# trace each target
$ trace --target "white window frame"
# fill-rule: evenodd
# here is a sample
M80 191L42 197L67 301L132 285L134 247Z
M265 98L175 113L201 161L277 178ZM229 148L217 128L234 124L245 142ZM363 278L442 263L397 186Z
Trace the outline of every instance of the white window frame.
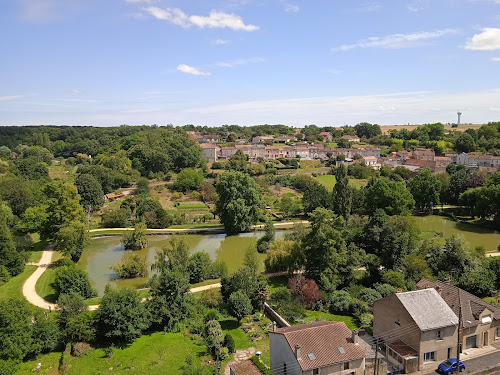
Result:
M431 352L424 353L424 362L428 362L435 361L435 351Z

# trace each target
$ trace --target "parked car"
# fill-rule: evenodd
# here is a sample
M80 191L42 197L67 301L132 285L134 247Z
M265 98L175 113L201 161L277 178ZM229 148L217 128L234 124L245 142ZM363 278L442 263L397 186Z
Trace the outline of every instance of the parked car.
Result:
M444 375L448 375L448 374L457 372L457 359L455 358L450 358L439 365L437 370ZM460 372L465 369L465 366L462 361L459 361L459 370Z

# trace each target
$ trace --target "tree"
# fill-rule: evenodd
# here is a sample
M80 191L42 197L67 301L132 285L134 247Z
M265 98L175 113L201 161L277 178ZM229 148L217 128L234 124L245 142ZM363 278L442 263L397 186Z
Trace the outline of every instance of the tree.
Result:
M259 253L263 253L267 252L268 249L271 242L275 240L275 235L276 231L273 223L271 218L267 216L264 230L265 228L265 233L262 237L258 239L257 244L257 250Z
M10 174L0 177L0 199L6 202L12 210L13 214L19 217L21 217L29 206L33 204L33 190L35 183L28 182L17 176Z
M252 313L252 306L251 302L249 298L246 294L241 291L236 291L230 295L229 300L229 304L231 315L237 318L238 322L240 322L242 318L246 317Z
M150 294L152 298L146 302L146 309L150 312L152 323L159 327L163 327L170 330L178 323L187 318L193 306L193 298L189 291L190 288L188 276L184 273L163 269L159 275L152 276Z
M97 292L92 286L87 273L73 264L71 265L58 267L55 272L55 276L54 287L59 297L62 294L70 294L77 293L85 299L91 298L97 296Z
M137 217L143 220L148 228L166 228L172 225L172 219L163 208L157 198L158 197L146 197L142 196L138 197L137 204L137 210L136 208Z
M57 320L60 327L63 333L63 336L66 340L67 336L66 329L70 320L75 317L88 310L88 307L85 303L84 298L80 294L76 293L72 293L70 294L60 294L57 300L57 310L59 313L57 316Z
M310 279L307 279L302 276L297 275L297 276L288 279L288 287L293 295L297 296L298 299L304 308L308 309L312 309L317 301L322 300L322 294L320 293L319 288L315 281Z
M226 230L231 233L247 231L251 226L257 222L259 214L259 210L262 205L262 194L259 187L255 181L249 176L240 172L229 171L222 174L219 181L216 186L218 197L215 210Z
M32 314L30 308L25 300L15 299L9 299L0 303L0 360L11 360L18 362L25 358L30 351L32 343Z
M266 255L265 264L266 270L269 272L274 272L287 271L290 276L297 270L301 269L305 262L305 258L303 248L300 243L300 241L293 241L280 238L271 243Z
M112 340L120 340L131 341L140 336L141 332L148 327L149 317L144 304L141 301L140 295L136 291L126 288L119 290L114 289L111 287L107 286L95 316L98 331L102 337Z
M197 252L191 256L189 260L188 268L190 283L198 283L204 281L208 279L212 272L212 262L208 253L204 252Z
M168 270L184 274L188 271L189 261L189 248L186 242L182 239L174 235L169 242L169 246L166 246L156 251L155 260L151 267L154 270L161 272L165 270Z
M217 197L216 190L214 186L211 182L205 181L201 184L200 192L201 196L201 197L203 201L213 202L215 201Z
M149 180L146 178L142 177L138 179L137 184L137 192L136 192L138 196L148 196L150 195Z
M93 175L89 174L80 174L76 179L75 184L77 188L79 194L81 198L80 202L86 212L92 212L99 209L103 204L103 200L104 194L101 185L97 179Z
M352 144L349 140L344 138L340 138L337 142L337 147L343 149L350 148Z
M7 224L9 219L1 211L4 210L12 215L12 214L9 208L0 202L0 265L5 267L10 276L15 276L21 273L24 269L25 262L23 257L16 249L11 232Z
M429 168L422 168L415 177L408 182L410 191L415 201L416 208L424 212L432 212L433 207L438 205L440 196L441 184L437 177L432 172Z
M106 228L124 228L129 226L130 211L126 209L120 208L121 209L110 210L106 211L102 216L102 221L101 225Z
M186 191L194 190L200 187L203 182L203 176L200 172L189 168L185 168L177 175L177 179L174 183L174 189L185 192Z
M305 266L305 273L306 277L314 280L319 283L322 288L334 288L342 282L343 277L341 268L346 265L347 255L345 239L346 235L345 230L345 223L342 217L337 216L331 211L321 208L317 208L311 215L311 229L303 242L306 261Z
M63 227L56 233L56 242L57 250L61 251L66 256L72 259L72 261L77 262L80 258L84 248L90 241L90 237L86 229L86 226L80 221L74 221Z
M366 191L365 200L366 208L370 216L378 209L383 209L389 216L396 215L407 214L413 209L415 202L411 194L407 189L403 182L391 181L384 177L380 177L369 181Z
M461 133L455 141L454 149L455 148L458 152L463 152L468 153L474 151L476 147L475 144L474 140L470 134L466 133Z
M80 342L90 342L94 340L96 336L95 319L95 315L89 311L85 311L81 313L71 317L68 321L64 332L65 338L65 342L75 343Z
M362 122L354 126L354 130L358 137L363 138L372 138L378 135L381 135L382 133L380 126L376 124L371 124L366 122Z
M47 179L49 176L47 163L43 162L38 162L33 159L29 158L27 159L23 159L19 161L16 165L16 170L14 173L22 177L27 180L36 180Z
M280 201L279 206L280 211L284 218L288 218L297 215L300 211L300 207L297 201L290 197L285 195L284 197L283 195Z
M329 209L332 205L331 199L331 195L323 185L318 182L314 180L313 182L307 184L303 190L303 202L304 212L309 213L313 212L316 208L325 208Z
M405 289L406 285L405 281L404 274L400 272L392 270L388 270L383 274L382 279L383 282L392 286L396 288Z
M116 272L119 278L127 278L146 277L148 274L148 265L146 259L136 254L128 254L119 263L114 266L110 267L114 272Z
M43 352L46 352L52 350L58 342L59 338L59 329L55 320L49 317L46 312L38 311L33 315L32 339L32 343L30 347L30 354L35 356Z
M205 342L207 346L207 351L215 356L218 354L222 347L224 340L224 335L220 323L216 320L211 320L206 323L205 332Z
M70 223L77 221L85 223L85 216L82 207L79 203L80 197L75 186L67 184L60 180L56 180L45 185L43 192L47 198L44 203L47 205L47 214L46 221L42 224L41 233L42 238L49 239L53 238L60 229Z
M342 216L346 221L349 217L351 212L352 195L352 191L349 185L349 180L347 176L347 168L343 163L336 168L335 173L336 182L333 191L333 204L334 210L337 215Z
M243 172L247 167L248 163L248 155L244 154L242 150L237 150L237 152L233 155L230 158L227 162L225 166L226 171L227 170L231 170Z
M139 250L145 248L148 244L146 229L146 225L142 222L139 223L134 226L134 231L128 232L123 235L122 242L126 250Z

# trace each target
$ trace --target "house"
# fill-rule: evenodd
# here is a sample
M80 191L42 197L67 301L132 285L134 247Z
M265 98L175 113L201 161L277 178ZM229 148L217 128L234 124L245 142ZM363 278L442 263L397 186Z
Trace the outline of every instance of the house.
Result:
M220 147L213 143L201 143L200 146L202 149L202 156L209 162L216 162L218 159L218 154L220 150Z
M333 135L329 132L321 132L320 135L321 136L323 137L323 141L326 142L331 142L333 139Z
M195 138L200 144L205 143L215 143L219 142L220 139L219 136L211 134L205 134L201 135L195 135Z
M254 144L263 143L267 141L274 142L274 137L272 136L255 136L254 138L253 136L252 143Z
M375 170L379 170L381 168L381 164L378 161L376 157L372 156L367 156L362 158L362 163L367 166L373 167Z
M345 135L340 138L345 139L351 142L360 142L360 138L357 136L349 135Z
M433 149L420 148L416 148L412 155L413 159L419 160L434 161L435 155L435 153Z
M325 375L334 374L347 375L364 374L365 366L365 353L358 341L359 339L357 331L352 331L342 322L335 322L317 321L311 323L281 328L275 328L269 333L270 341L270 354L271 370L277 374L298 375Z
M292 136L279 136L274 138L274 142L279 143L288 143L294 141L296 141L296 137Z
M407 373L419 371L425 368L434 367L440 362L452 357L456 357L458 326L459 319L453 311L434 288L429 288L403 293L396 293L376 301L373 306L374 323L373 328L374 337L379 338L386 348L386 356L389 365L395 366Z
M107 202L111 202L123 197L129 194L118 193L120 194L110 193L109 193L104 196L104 200Z
M469 293L457 287L452 285L450 280L434 282L423 278L417 285L417 288L425 290L433 289L438 290L440 295L447 305L453 310L454 314L461 317L461 342L462 350L485 347L495 343L500 343L500 309Z
M238 362L230 365L230 375L262 375L262 373L259 369L253 362L249 360L245 360L245 361Z

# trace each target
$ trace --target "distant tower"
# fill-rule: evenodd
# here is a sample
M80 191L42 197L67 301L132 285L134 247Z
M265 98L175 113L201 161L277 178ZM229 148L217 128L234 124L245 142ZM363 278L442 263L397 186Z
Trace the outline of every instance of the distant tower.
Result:
M462 113L462 112L459 111L457 112L458 118L457 126L460 125L460 121Z

